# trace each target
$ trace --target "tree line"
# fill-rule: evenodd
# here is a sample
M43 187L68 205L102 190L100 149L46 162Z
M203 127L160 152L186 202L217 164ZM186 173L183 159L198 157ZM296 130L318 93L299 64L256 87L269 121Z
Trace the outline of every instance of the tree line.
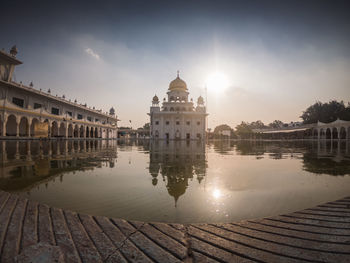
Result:
M312 105L307 108L301 113L303 114L299 117L303 120L302 123L305 124L317 123L318 121L326 123L332 122L338 119L350 121L350 102L347 103L347 105L342 101L339 102L334 100L324 103L318 101ZM279 120L275 120L272 122L266 125L260 120L252 122L245 122L243 121L233 129L229 125L225 124L220 125L216 127L213 132L214 137L222 137L222 131L227 130L231 130L231 138L246 138L250 137L254 129L260 129L271 128L276 129L286 127L291 124L283 122Z

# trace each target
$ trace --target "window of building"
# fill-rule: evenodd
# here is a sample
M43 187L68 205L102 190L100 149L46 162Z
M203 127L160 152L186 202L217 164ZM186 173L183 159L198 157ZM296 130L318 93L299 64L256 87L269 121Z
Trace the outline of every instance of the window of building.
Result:
M95 122L99 122L99 119L97 118L95 118Z
M159 125L159 121L155 121L155 125Z
M19 98L13 97L12 102L16 105L23 108L24 106L24 100Z
M180 122L178 121L176 121L176 125L180 125Z
M57 108L52 107L51 110L51 114L58 115L59 115L59 109Z
M167 121L165 123L166 125L170 125L168 124L171 122Z
M42 107L42 104L36 103L34 103L34 109L37 109Z
M92 117L90 115L89 117L88 115L87 120L91 122L92 121Z
M83 115L82 114L78 114L77 117L77 119L81 120L82 118L83 120Z
M197 123L197 125L200 125L201 124L199 120Z
M71 117L72 117L73 114L71 113L73 112L67 111L67 115Z

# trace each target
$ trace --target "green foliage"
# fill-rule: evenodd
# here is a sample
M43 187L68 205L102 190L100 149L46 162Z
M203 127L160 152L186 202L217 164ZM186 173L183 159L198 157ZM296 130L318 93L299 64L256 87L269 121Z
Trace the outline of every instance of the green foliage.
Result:
M279 128L283 127L284 123L282 121L278 120L274 120L273 122L268 125L268 127L273 128Z
M248 124L251 129L259 129L266 128L265 124L260 120L256 120L258 121L252 122L249 124Z
M144 123L143 129L146 130L150 130L150 123L146 123L145 125Z
M318 101L314 104L308 107L303 113L300 117L303 119L303 123L306 124L315 123L319 121L327 123L334 121L339 118L339 119L346 120L350 120L350 106L349 102L347 107L344 103L343 101L338 102L334 100L327 103L323 103Z
M248 122L243 122L242 120L241 124L240 124L235 127L236 131L235 132L239 137L244 138L248 138L253 132L251 126Z

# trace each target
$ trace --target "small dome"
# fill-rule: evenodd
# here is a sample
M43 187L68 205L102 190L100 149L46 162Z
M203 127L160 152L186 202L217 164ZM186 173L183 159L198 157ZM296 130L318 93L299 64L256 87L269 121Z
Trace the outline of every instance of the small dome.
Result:
M199 96L197 102L197 104L202 105L204 104L204 100L202 96Z
M115 109L112 107L109 112L110 115L115 115Z
M155 102L159 102L159 97L158 99L157 95L154 96L152 101Z
M169 90L185 90L185 91L187 90L187 86L186 82L181 79L180 79L179 75L179 71L177 74L177 78L170 82L169 86Z
M11 49L10 52L11 55L15 57L17 55L18 51L17 47L16 46L15 44Z

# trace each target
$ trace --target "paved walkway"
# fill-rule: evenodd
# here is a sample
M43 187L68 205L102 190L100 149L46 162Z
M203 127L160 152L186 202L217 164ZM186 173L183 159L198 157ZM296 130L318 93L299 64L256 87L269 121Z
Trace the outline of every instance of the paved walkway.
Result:
M1 262L137 262L280 262L350 262L350 197L294 213L275 217L224 224L189 224L145 223L115 219L99 216L91 216L51 207L21 198L14 194L10 194L0 191L0 232Z

